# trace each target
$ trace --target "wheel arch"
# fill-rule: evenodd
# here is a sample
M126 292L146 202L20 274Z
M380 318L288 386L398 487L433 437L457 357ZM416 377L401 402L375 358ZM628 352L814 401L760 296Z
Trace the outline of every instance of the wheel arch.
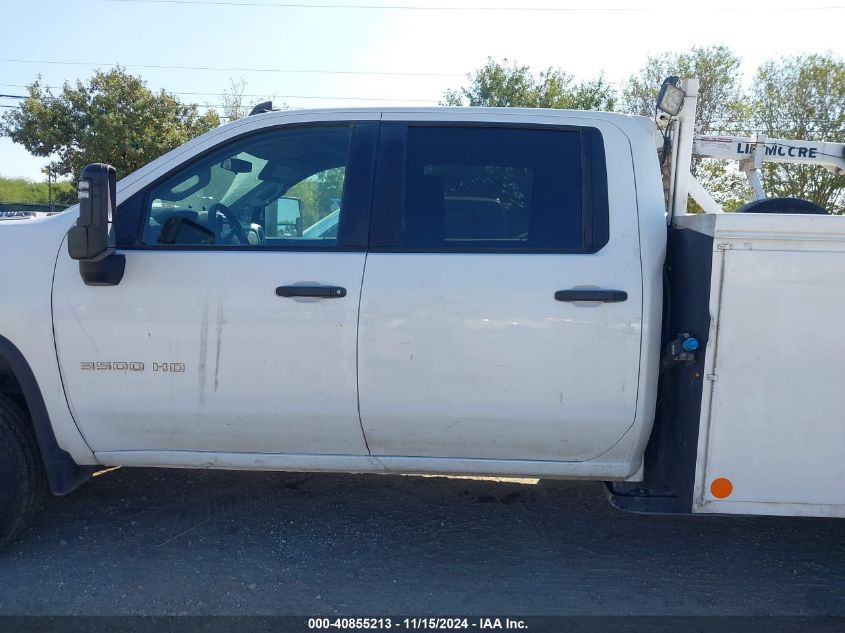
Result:
M52 492L57 495L67 494L89 479L97 468L90 466L81 466L74 461L70 454L58 445L38 383L25 357L11 341L0 335L0 373L5 373L11 376L19 389L26 406L26 410L34 429L41 456Z

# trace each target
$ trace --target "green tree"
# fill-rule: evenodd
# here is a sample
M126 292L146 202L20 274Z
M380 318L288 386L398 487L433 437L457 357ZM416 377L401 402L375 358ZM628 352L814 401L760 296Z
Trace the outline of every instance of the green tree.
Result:
M742 87L741 60L732 50L724 46L694 47L689 52L669 52L648 57L645 66L623 85L620 103L621 110L631 114L654 117L658 91L664 79L670 76L699 78L700 83L696 112L696 121L702 134L725 132L744 134L749 132L742 124L748 119L749 105ZM726 209L736 208L748 199L750 192L745 177L726 161L694 159L691 171Z
M770 138L799 139L838 142L845 142L845 61L834 56L813 54L784 58L763 64L757 72L752 89L753 106L752 117L756 128ZM788 196L808 199L837 214L845 213L845 176L833 174L822 167L765 163L764 168L764 187L768 196Z
M669 76L690 77L699 78L700 84L696 112L696 121L701 127L701 133L709 133L729 129L736 129L738 122L745 120L748 113L748 104L742 88L741 60L730 48L724 46L694 47L689 52L670 52L648 57L645 65L637 75L631 76L623 86L620 107L627 113L654 117L657 94L664 79Z
M339 167L319 172L297 183L287 191L284 195L300 198L303 226L307 228L329 214L338 207L342 196L345 177L345 168Z
M595 79L576 83L574 78L560 69L549 68L535 77L529 67L504 59L501 63L489 57L485 66L468 75L468 86L446 91L440 104L454 106L521 107L593 110L612 110L615 105L615 95L612 85L601 75Z
M119 178L137 169L170 150L219 125L219 117L213 110L200 115L196 106L181 103L175 96L164 91L152 92L140 77L130 75L120 66L106 72L98 71L86 82L77 81L75 86L65 83L60 94L54 95L49 87L44 86L40 77L28 87L28 96L20 107L5 114L0 125L0 131L24 147L33 155L45 157L55 154L59 157L53 164L56 174L76 177L85 165L92 162L105 162L116 166Z

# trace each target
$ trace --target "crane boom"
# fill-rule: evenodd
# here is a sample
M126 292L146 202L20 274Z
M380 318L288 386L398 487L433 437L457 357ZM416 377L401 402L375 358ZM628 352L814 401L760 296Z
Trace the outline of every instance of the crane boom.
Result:
M826 167L838 175L845 175L845 144L815 141L776 139L765 139L745 137L695 135L693 141L693 154L697 156L741 161L753 159L758 143L762 143L764 148L763 155L763 162L817 165Z

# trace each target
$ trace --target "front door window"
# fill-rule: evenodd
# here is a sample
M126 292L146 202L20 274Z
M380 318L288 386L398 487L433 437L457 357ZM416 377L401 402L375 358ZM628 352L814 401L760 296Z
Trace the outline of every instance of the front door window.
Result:
M240 247L267 248L291 246L331 247L337 244L348 158L352 132L349 126L312 127L279 131L248 137L193 163L153 188L149 196L142 242L146 246L185 246L214 248Z

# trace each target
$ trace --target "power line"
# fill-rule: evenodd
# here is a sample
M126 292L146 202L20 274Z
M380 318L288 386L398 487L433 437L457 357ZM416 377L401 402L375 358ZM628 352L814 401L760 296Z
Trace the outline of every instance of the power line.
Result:
M763 128L753 128L757 123L752 120L724 119L711 121L714 126L707 134L716 134L729 131L740 132L744 130L755 131L767 131ZM343 97L283 95L277 95L277 98L323 99L381 101L411 101L431 103L437 102L435 100L405 99L398 98L394 99ZM799 119L777 119L776 124L830 123L829 119L812 118L814 119L803 118ZM196 107L210 109L227 107L226 104L203 104L196 103L190 104ZM0 94L0 98L26 99L26 96ZM214 94L212 93L184 93L174 92L170 94ZM730 130L720 126L728 124L736 126ZM0 107L11 108L20 107L19 105L2 105Z
M115 64L128 67L163 69L240 72L256 72L294 74L324 74L347 75L396 76L425 77L465 77L461 74L451 73L394 72L390 71L360 71L315 69L311 70L299 69L249 68L173 65L141 64ZM3 58L0 62L35 64L75 65L90 66L111 66L115 63L69 61L55 60L38 60Z
M238 2L231 0L102 0L108 2L125 3L216 6L237 7L320 9L371 10L443 11L454 12L559 12L574 13L578 12L605 13L625 12L630 13L663 12L665 7L590 7L586 6L574 7L505 6L431 6L394 4L390 5L370 4L316 4L297 2ZM768 7L765 11L819 11L842 10L845 6L825 5L823 6L810 6ZM758 9L741 6L725 6L723 7L708 7L706 11L733 12L745 12Z
M368 97L346 96L306 95L275 95L272 99L298 99L321 100L340 100L363 101L397 101L423 103L436 103L438 99L424 99L393 97ZM210 93L200 92L174 92L171 94L199 96L208 95L215 95L220 96L219 92ZM241 97L267 98L268 94L242 94Z
M383 101L390 102L394 101L424 103L437 103L438 99L424 99L393 97L369 97L347 96L311 95L274 95L272 99L297 99L320 100L343 100L352 101L379 102ZM177 95L200 96L221 96L221 92L190 92L168 91L171 94ZM243 93L239 97L265 98L269 98L268 93L258 94L249 94ZM20 95L4 95L0 94L0 98L9 98L24 99L29 97ZM5 84L0 83L0 86L11 87L27 88L27 85ZM54 89L60 89L64 86L44 86L45 88ZM225 107L222 103L214 107Z
M416 99L396 97L391 98L383 97L378 98L370 97L337 96L309 95L275 95L271 99L295 99L318 100L340 100L351 101L374 102L391 102L395 101L421 103L437 103L438 99ZM219 93L171 93L182 95L208 95L215 94L219 96ZM267 98L269 95L241 95L262 98Z
M430 103L437 101L429 99L378 98L360 97L326 96L295 95L277 95L273 98L284 99L292 98L305 99L358 100L363 101L408 101ZM756 121L747 119L721 118L715 118L709 122L715 127L711 132L725 129L718 127L728 124L738 127L757 125ZM826 118L795 118L783 117L775 119L775 122L780 124L789 123L800 124L807 123L830 122ZM170 94L185 95L219 95L219 93L191 92L174 92ZM226 108L227 104L196 104L191 105L206 108ZM20 95L0 94L0 98L19 99L28 99L27 95ZM13 87L27 87L22 85L10 84L0 84L0 86ZM266 97L266 95L256 94L243 94L239 96ZM11 108L20 106L14 105L4 105L3 107ZM56 86L45 86L49 88L59 88ZM756 131L762 131L759 127Z
M708 131L706 135L728 134L734 136L742 135L753 132L768 132L768 128L763 128L755 127L756 123L752 121L733 121L729 122L737 127L731 128L718 126ZM800 121L779 121L780 124L796 123L796 124L809 122L826 123L830 121L822 119L817 119L807 120L805 119ZM213 109L226 107L221 104L187 104L200 108ZM12 105L0 104L0 108L17 108L22 107L19 105ZM225 120L229 119L230 117L218 114L219 118ZM302 109L298 107L289 106L290 109Z
M437 103L438 99L423 99L396 97L369 97L347 96L313 95L282 95L276 94L271 98L276 99L338 100L365 101L395 101L425 103ZM820 118L794 117L783 116L774 120L780 123L801 123L828 122L830 119ZM737 124L754 125L754 121L749 119L723 118L715 118L708 122L712 125ZM211 92L168 91L169 94L188 96L221 96L221 91ZM240 97L266 98L270 96L266 93L242 93ZM25 99L29 96L21 95L10 95L0 94L0 98ZM28 85L0 83L1 87L28 88ZM194 104L200 107L226 107L225 104ZM60 89L64 86L45 85L44 88L55 89Z

